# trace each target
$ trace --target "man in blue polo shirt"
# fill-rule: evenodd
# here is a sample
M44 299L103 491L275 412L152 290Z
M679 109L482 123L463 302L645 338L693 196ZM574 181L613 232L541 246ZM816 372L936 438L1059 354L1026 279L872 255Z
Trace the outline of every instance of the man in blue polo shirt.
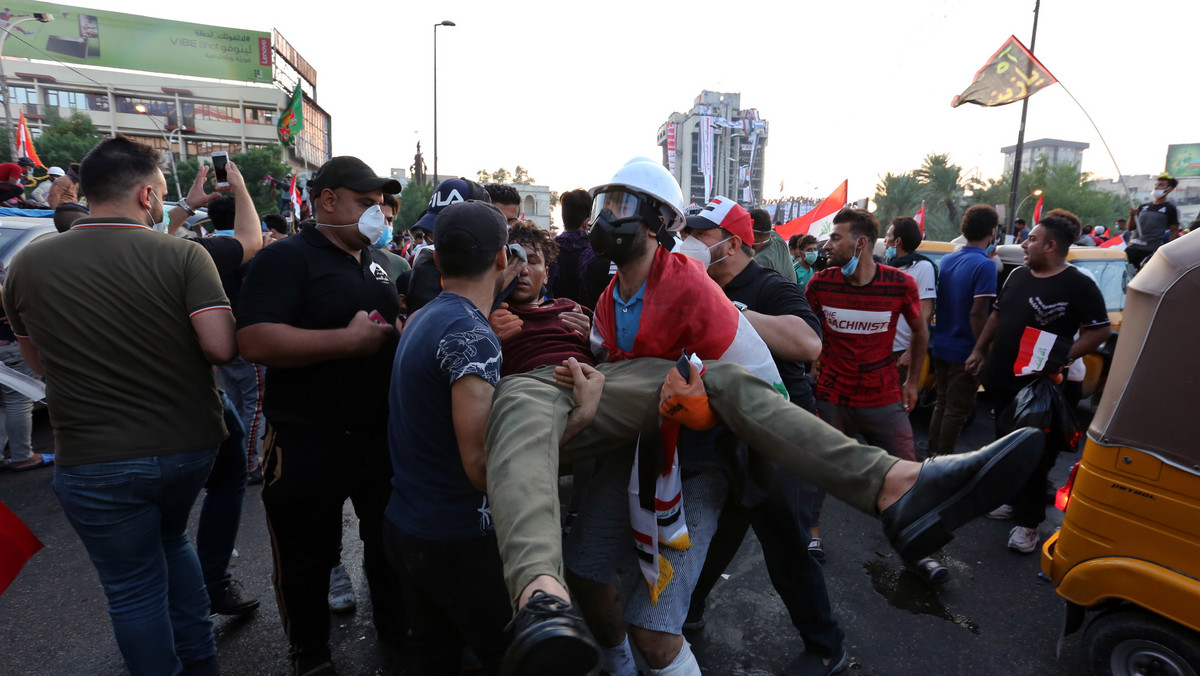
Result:
M987 319L990 304L997 292L997 269L989 257L994 248L994 234L1000 220L996 210L988 205L974 205L963 216L961 230L968 243L942 260L937 288L937 314L932 337L932 350L937 392L937 400L930 424L929 441L929 454L953 454L959 434L974 407L978 384L974 375L966 371L964 365Z

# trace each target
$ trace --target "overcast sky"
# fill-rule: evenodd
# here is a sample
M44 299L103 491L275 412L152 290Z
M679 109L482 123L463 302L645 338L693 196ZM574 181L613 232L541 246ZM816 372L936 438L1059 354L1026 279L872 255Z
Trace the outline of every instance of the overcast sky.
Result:
M945 152L968 172L995 178L1003 167L999 149L1016 142L1021 105L950 108L950 101L1011 34L1029 45L1034 0L895 0L800 2L507 2L355 2L319 4L212 0L201 3L146 3L142 0L82 3L110 10L267 31L275 26L318 71L318 101L333 117L333 153L358 155L381 173L410 164L419 139L432 169L432 24L449 19L458 26L438 29L439 168L473 178L477 170L523 165L537 181L559 191L602 183L631 156L660 157L654 135L671 112L688 110L701 89L741 93L743 107L756 107L771 124L766 159L766 197L776 197L782 180L787 194L823 197L847 177L851 199L871 196L880 175L916 168L928 152ZM1195 67L1200 1L1172 0L1145 5L1108 0L1046 0L1042 5L1035 50L1039 59L1088 108L1125 174L1161 173L1168 144L1200 142L1200 90ZM1059 85L1032 96L1025 140L1056 138L1090 143L1082 169L1110 179L1117 174L1094 129Z

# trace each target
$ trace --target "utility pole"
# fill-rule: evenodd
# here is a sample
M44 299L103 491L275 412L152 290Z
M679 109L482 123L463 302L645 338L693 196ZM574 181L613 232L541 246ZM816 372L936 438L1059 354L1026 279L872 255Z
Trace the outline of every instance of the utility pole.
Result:
M1020 176L1023 152L1024 138L1029 97L1023 100L1019 132L1015 150L1008 214L1008 230L1010 234L1015 234L1015 221L1018 202ZM1035 49L1038 17L1040 9L1040 0L1035 0L1033 28L1029 48L1030 53L1033 54Z

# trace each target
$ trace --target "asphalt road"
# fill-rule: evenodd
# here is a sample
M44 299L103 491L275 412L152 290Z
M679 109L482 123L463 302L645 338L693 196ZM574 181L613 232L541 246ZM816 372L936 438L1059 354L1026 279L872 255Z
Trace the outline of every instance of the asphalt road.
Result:
M830 498L825 507L823 536L828 557L825 567L834 613L846 633L851 675L930 676L966 674L1083 676L1086 672L1077 635L1065 639L1061 658L1055 656L1063 607L1050 584L1039 578L1039 556L1014 554L1005 548L1010 522L979 519L961 529L939 558L953 573L950 583L933 590L906 574L875 521ZM0 599L0 675L109 675L125 673L109 624L105 599L90 560L62 514L51 488L53 469L0 474L0 499L25 521L45 545ZM757 542L751 536L710 597L705 631L689 637L705 674L739 676L766 676L779 673L803 647L768 579ZM215 618L223 674L286 674L286 643L277 612L270 578L271 560L262 505L256 489L249 490L232 573L263 604L256 613L242 620ZM332 616L332 649L341 674L385 674L375 641L366 593L359 593L359 607L354 615ZM354 539L357 522L347 505L343 558L359 591L363 590L360 544ZM959 448L979 446L992 440L986 402L981 400L978 417L966 432ZM35 414L35 447L49 451L53 447L45 412ZM1061 485L1077 455L1062 455L1051 479ZM1042 529L1043 539L1057 528L1062 515L1051 507ZM918 444L924 439L928 413L918 412L913 419Z

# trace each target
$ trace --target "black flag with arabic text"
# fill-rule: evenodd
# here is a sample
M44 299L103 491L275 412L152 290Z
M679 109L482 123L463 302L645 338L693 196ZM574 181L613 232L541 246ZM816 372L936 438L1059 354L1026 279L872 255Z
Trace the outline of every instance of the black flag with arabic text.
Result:
M1004 105L1027 98L1036 92L1058 81L1015 36L1011 36L976 74L973 83L962 93L952 99L952 107L958 107L966 102L988 107Z

